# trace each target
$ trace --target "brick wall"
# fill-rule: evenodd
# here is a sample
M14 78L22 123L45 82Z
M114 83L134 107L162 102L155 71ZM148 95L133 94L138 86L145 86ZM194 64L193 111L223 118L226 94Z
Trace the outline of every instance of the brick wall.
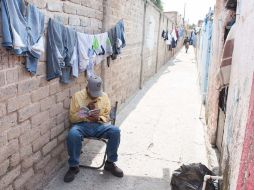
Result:
M70 126L68 119L68 111L71 96L76 92L85 87L85 79L82 73L78 79L73 80L70 84L64 85L60 84L58 79L55 79L50 82L46 81L46 55L43 55L40 60L36 76L32 76L24 70L23 62L23 58L13 55L0 47L0 189L35 189L39 188L66 162L67 156L65 143L66 135ZM105 84L105 90L109 95L113 103L116 99L122 105L134 95L139 89L141 85L140 81L145 82L156 72L156 64L159 69L171 56L171 52L165 51L166 47L164 41L158 35L170 25L170 21L162 14L160 20L160 13L149 1L146 7L146 11L145 24L143 28L144 8L145 10L144 1L140 0L119 1L115 0L110 1L96 0L29 0L33 3L46 15L46 24L49 17L60 19L64 24L73 27L78 31L90 33L99 33L113 26L119 19L123 18L125 23L127 45L116 61L110 61L110 67L106 68L106 60L100 65L96 65L96 73L102 76ZM141 65L143 59L143 75L141 75ZM142 37L144 32L145 38Z

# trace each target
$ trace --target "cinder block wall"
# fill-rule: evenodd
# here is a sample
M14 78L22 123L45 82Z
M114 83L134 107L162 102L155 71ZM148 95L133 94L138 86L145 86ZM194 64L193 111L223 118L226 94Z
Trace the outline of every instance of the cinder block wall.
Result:
M15 56L8 52L4 48L0 48L0 189L37 189L43 186L43 183L48 181L53 174L65 163L68 157L66 152L65 139L70 126L68 119L68 111L71 96L76 92L85 87L85 78L82 73L79 78L74 80L69 85L64 85L60 84L58 79L55 79L50 82L46 81L46 55L43 55L40 60L36 76L32 76L24 70L23 62L23 58ZM122 105L136 93L145 81L155 74L157 63L159 69L171 57L171 53L165 50L166 47L164 41L160 38L161 32L172 23L149 2L146 6L145 23L143 28L143 22L145 5L143 0L114 0L110 1L96 0L30 0L30 2L35 4L46 16L46 25L50 17L60 19L64 24L74 28L79 31L90 33L99 33L104 31L111 27L120 19L124 19L126 31L126 36L127 46L123 50L122 54L114 61L110 61L110 67L106 67L106 62L96 66L96 73L103 78L105 85L105 91L108 92L112 102L117 101ZM143 73L141 76L141 65L143 59ZM143 31L145 36L143 39Z
M254 14L253 12L254 2L250 0L238 2L237 9L237 17L235 25L236 29L236 32L234 40L234 49L233 53L229 89L228 95L226 116L224 128L221 158L221 170L223 177L223 190L253 189L254 182L253 157L254 127L253 123L254 117L253 104L254 98L254 75L253 52L254 42L249 40L251 38L254 27L253 22ZM221 62L222 51L224 43L224 28L229 18L230 11L225 8L225 0L217 0L215 10L214 23L212 59L213 59L209 75L209 81L208 104L207 114L210 139L211 143L215 145L216 139L216 134L218 114L218 102L219 92L217 88L218 84L217 85L216 75L220 66Z
M222 168L225 170L224 175L224 179L229 182L225 185L224 189L254 189L254 166L253 162L254 154L253 144L254 140L254 95L254 65L253 60L254 56L254 42L249 40L253 35L254 25L253 21L254 17L253 7L254 9L254 1L248 0L247 1L239 2L237 9L236 32L234 46L234 50L232 60L232 64L228 97L226 118L224 130L223 143ZM244 31L244 35L240 35L243 33Z
M218 108L219 110L218 103L219 95L217 75L221 64L222 55L224 44L224 39L225 27L227 23L229 20L230 11L226 9L225 8L225 1L223 0L217 0L216 2L213 28L212 43L212 58L211 65L209 70L208 91L207 103L206 108L207 106L206 113L206 117L208 125L208 130L210 143L214 145L216 144L216 139L218 116Z

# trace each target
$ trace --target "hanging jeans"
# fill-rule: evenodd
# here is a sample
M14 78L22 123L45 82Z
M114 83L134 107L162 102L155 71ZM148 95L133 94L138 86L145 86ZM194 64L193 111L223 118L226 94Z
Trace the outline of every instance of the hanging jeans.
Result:
M26 56L26 69L33 74L36 74L37 66L41 53L44 52L44 15L34 6L30 4L26 5L23 0L2 0L1 3L2 25L2 44L6 49L11 50L17 55Z
M113 53L111 57L113 60L117 58L117 54L118 56L121 52L121 49L125 47L126 46L125 35L125 31L124 24L123 20L120 20L116 25L115 27L110 30L109 30L108 34L112 45Z
M77 38L77 34L74 30L63 25L57 22L50 18L48 25L47 51L47 81L55 78L60 77L62 83L70 83L71 70L73 76L78 77L78 53L77 49L78 47Z

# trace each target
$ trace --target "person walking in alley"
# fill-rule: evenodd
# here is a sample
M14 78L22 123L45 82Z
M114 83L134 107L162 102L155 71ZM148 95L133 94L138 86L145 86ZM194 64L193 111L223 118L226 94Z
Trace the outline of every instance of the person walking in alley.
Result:
M187 36L184 41L184 47L185 45L186 54L188 52L190 40L189 40L188 36Z
M67 146L69 157L68 164L69 162L69 169L64 177L64 182L70 182L74 180L75 176L79 171L79 162L82 144L83 137L89 137L104 138L108 140L106 151L107 155L107 160L104 167L104 170L111 172L114 176L121 177L124 175L122 170L116 166L115 162L117 161L118 157L117 153L120 142L120 129L113 125L109 124L110 118L110 110L111 108L109 99L107 94L102 91L102 81L100 77L96 76L93 76L88 79L88 83L86 88L74 94L71 100L70 107L70 119L72 126L68 134L67 141Z

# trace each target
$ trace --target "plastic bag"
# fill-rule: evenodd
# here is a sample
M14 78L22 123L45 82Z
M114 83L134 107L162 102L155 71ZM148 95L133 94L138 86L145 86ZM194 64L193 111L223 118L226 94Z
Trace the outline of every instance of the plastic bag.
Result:
M195 163L187 165L182 165L179 169L175 170L172 176L171 182L172 190L202 190L202 188L205 174L206 175L214 175L212 176L216 175L211 171L204 165L200 163ZM206 190L215 190L217 189L215 185L214 184L213 180L208 180L206 186Z

